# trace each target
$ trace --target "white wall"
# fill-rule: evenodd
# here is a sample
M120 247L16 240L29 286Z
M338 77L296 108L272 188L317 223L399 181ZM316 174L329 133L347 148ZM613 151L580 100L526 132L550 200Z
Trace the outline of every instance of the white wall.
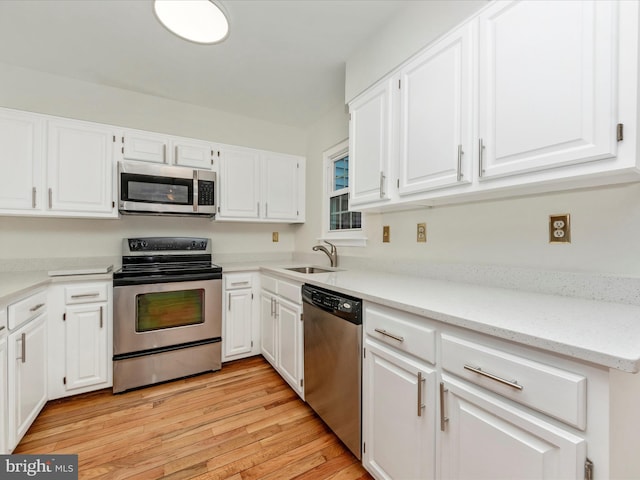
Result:
M93 84L7 65L0 64L0 106L166 133L294 154L305 154L306 134L305 130L275 124L160 98ZM120 220L102 220L8 217L0 217L0 259L89 257L96 256L119 256L121 252L121 238L139 235L183 235L212 237L214 252L221 254L262 252L275 253L294 251L295 226L279 224L274 225L219 223L204 219L158 217L124 217ZM279 242L274 244L271 240L271 231L279 231Z

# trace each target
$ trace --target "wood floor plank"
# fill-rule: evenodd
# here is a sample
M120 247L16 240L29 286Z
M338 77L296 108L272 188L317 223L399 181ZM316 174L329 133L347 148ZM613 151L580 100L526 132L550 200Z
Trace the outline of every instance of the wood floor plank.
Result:
M255 480L318 479L355 480L371 478L358 461L305 403L288 386L262 357L253 357L227 364L218 371L115 395L106 390L49 402L13 453L64 453L79 454L79 479L113 480L198 479Z

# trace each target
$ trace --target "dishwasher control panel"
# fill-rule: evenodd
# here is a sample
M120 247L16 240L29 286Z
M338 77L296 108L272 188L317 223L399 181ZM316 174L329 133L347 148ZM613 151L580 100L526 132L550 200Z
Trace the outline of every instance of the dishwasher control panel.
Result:
M362 300L340 293L305 284L302 288L302 294L303 302L310 304L322 309L333 313L354 323L361 323L362 315Z

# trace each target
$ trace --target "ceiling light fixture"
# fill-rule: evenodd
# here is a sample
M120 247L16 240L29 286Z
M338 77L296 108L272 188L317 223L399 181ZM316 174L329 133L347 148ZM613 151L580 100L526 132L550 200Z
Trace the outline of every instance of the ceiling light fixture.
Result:
M226 16L220 7L210 0L154 0L154 11L157 18L168 30L182 38L200 44L213 44L221 42L228 36L229 24Z

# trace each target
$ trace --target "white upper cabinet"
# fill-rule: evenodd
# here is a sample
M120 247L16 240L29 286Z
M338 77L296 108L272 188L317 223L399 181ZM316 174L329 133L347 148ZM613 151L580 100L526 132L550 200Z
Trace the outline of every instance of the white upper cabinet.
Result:
M259 179L260 169L260 160L259 151L250 149L236 148L222 148L221 156L218 186L219 194L219 211L216 218L257 219L260 215L260 183Z
M262 156L262 165L263 171L261 176L264 201L264 218L272 220L293 221L299 220L299 204L298 199L300 194L299 181L300 157L289 155L266 152Z
M479 134L480 174L482 178L510 175L616 156L616 84L617 8L614 1L543 1L497 2L479 16L480 46L480 86L479 90L480 128Z
M0 108L0 143L3 147L0 153L0 214L15 215L59 216L105 218L118 217L114 202L115 188L113 165L113 155L117 134L115 127Z
M219 183L219 208L216 220L244 221L304 222L304 186L305 162L303 157L238 147L222 147L220 151Z
M157 163L169 163L169 136L158 134L150 132L127 130L122 139L122 158L125 160L136 160Z
M389 191L388 187L390 172L391 151L393 127L393 79L388 79L371 88L354 100L349 106L350 113L349 136L350 173L349 185L350 191L350 206L355 206L383 201L389 199Z
M128 161L140 161L181 166L209 170L213 168L219 152L215 145L207 141L161 134L151 132L127 129L121 139L122 146L120 150L121 158Z
M215 159L218 158L219 151L211 143L197 140L182 138L173 138L171 143L174 162L176 165L201 169L212 169L215 163Z
M473 137L472 95L474 82L473 67L473 49L476 23L470 22L437 42L411 61L401 69L398 86L400 91L399 112L399 178L398 187L400 195L416 193L472 180L471 171L471 157Z
M0 110L0 162L0 209L32 210L43 207L39 201L41 194L41 166L42 158L43 126L44 122L40 117L15 111L5 110Z
M113 198L113 148L116 132L108 126L75 121L66 121L61 119L48 121L47 190L47 200L48 208L53 211L82 212L91 212L101 214L110 214L114 211Z
M639 2L576 0L506 0L491 2L463 24L431 44L350 102L351 206L359 210L381 210L464 202L640 181L639 145L637 137L639 81Z

